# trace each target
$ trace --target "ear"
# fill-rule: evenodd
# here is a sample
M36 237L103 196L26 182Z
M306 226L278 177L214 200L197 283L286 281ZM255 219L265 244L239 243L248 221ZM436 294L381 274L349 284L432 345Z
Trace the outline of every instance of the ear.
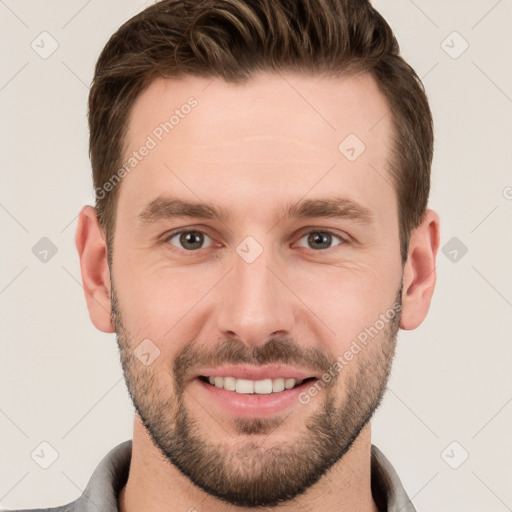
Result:
M427 210L424 215L421 224L412 232L409 247L409 254L404 271L401 321L400 328L410 330L417 328L424 320L428 312L436 281L436 257L440 242L440 222L438 214L432 210Z
M97 329L106 333L111 333L115 331L112 323L111 314L110 289L110 272L108 267L106 238L98 221L95 208L91 206L84 206L79 214L77 230L75 236L75 244L79 255L84 292L90 317Z

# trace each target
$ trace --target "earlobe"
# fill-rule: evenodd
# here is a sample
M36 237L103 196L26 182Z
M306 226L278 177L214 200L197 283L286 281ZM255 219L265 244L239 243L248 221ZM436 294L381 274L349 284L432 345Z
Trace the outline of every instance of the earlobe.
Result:
M402 306L402 311L400 327L405 330L411 330L417 328L423 321L427 315L434 291L436 280L436 259L440 241L440 222L438 214L432 210L427 210L420 225L412 232L409 247L409 254L404 271Z
M106 241L98 221L95 208L89 205L83 207L79 214L77 230L75 236L75 243L80 261L82 280L89 314L92 322L102 332L111 333L115 331L112 324L111 315L110 290L110 274L108 266Z

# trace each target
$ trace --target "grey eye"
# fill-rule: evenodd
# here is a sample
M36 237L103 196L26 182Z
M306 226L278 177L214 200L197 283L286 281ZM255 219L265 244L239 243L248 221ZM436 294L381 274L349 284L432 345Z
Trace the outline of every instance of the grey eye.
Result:
M301 245L299 241L299 246L315 249L322 250L328 249L332 247L332 241L336 239L340 242L334 245L338 245L343 241L341 237L327 231L313 231L303 236L300 240L306 239L306 245Z
M167 240L172 244L177 246L180 248L190 251L201 249L206 239L211 240L209 236L204 233L200 231L190 230L192 231L184 231L176 233L170 236ZM177 239L177 243L173 242L174 239Z

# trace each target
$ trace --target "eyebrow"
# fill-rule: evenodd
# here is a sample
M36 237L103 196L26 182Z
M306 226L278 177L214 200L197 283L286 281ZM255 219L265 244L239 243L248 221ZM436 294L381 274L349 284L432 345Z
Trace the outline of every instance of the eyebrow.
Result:
M159 196L146 205L137 216L137 221L143 226L152 224L162 220L168 220L176 218L216 219L224 223L232 219L232 214L226 209L207 202L192 202L168 196ZM371 224L375 217L368 208L350 199L342 197L326 197L328 198L310 199L297 202L287 205L281 210L283 219L330 218L348 219L357 221L364 224Z

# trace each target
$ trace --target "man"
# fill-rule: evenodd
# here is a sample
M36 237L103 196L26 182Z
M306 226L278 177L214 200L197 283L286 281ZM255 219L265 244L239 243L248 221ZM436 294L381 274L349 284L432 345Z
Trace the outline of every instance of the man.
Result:
M163 1L151 6L124 24L109 40L98 61L89 100L90 150L97 204L81 209L76 239L90 319L101 332L116 332L126 383L136 411L133 438L115 448L99 464L81 498L53 511L246 511L251 509L290 511L411 511L415 510L388 459L371 443L370 420L383 396L390 373L398 329L416 329L427 315L435 284L435 263L439 242L439 217L427 207L433 146L432 116L420 80L402 59L390 27L369 3L359 0L245 0Z

